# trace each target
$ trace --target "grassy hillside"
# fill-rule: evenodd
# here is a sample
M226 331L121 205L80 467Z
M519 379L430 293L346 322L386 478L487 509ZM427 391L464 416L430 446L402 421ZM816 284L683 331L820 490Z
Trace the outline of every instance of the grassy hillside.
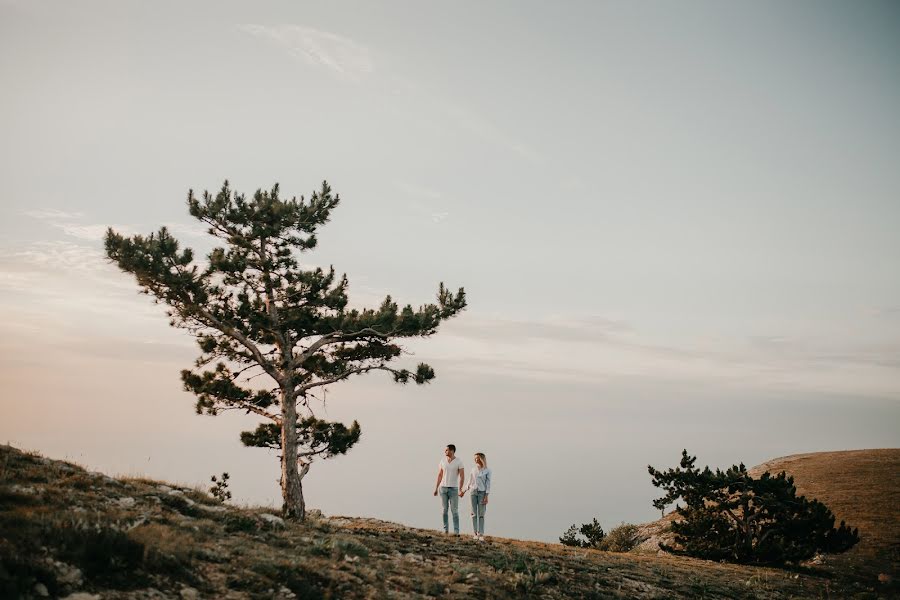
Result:
M879 574L887 574L896 580L900 563L900 449L876 449L800 454L774 459L751 469L751 475L758 476L767 470L774 473L785 471L794 477L798 493L822 501L832 510L838 522L843 520L860 530L860 543L845 554L829 557L825 561L826 567L839 572L852 572L863 579L876 580Z
M0 445L0 598L62 597L78 592L81 599L196 598L455 598L459 599L552 598L773 598L880 597L890 593L890 588L863 584L849 576L816 569L793 571L738 566L667 556L622 554L567 548L560 545L492 538L486 544L371 519L315 516L303 524L284 523L269 509L223 506L203 492L145 479L117 479Z

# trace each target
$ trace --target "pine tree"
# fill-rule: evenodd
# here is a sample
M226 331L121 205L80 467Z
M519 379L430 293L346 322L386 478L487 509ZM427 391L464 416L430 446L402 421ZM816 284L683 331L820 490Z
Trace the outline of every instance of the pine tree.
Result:
M858 530L849 528L843 521L835 528L835 517L823 503L797 495L793 478L782 472L774 476L765 471L758 479L752 477L743 464L733 466L726 471L695 468L696 457L691 457L684 449L679 467L663 472L647 466L654 485L665 491L665 495L653 502L659 511L681 499L686 506L675 505L681 519L672 523L676 547L660 544L664 550L712 560L725 560L741 563L772 564L794 563L813 557L817 552L838 553L848 550L859 541Z
M377 309L348 309L347 276L337 277L334 269L303 268L298 261L299 254L317 247L316 231L327 222L340 199L325 182L310 198L280 199L277 183L270 191L259 190L249 199L232 191L227 181L215 196L205 191L200 199L189 191L187 202L190 214L206 225L222 245L212 250L205 265L196 263L192 249L182 249L165 227L148 236L124 237L109 228L105 238L106 256L125 272L133 274L142 292L167 306L171 326L185 329L195 336L201 352L194 369L181 371L185 389L195 394L197 414L216 415L232 409L264 418L256 430L241 434L244 445L280 449L283 512L287 518L305 518L302 481L315 457L326 458L347 452L360 438L360 425L354 421L350 426L318 419L313 412L312 396L325 387L368 372L385 370L396 382L424 384L435 377L433 369L422 362L414 371L391 365L404 352L398 342L404 338L432 336L444 320L453 317L467 306L462 287L455 295L440 284L436 304L400 307L389 295ZM249 384L259 374L269 385Z
M605 533L597 519L594 517L591 523L585 523L578 527L574 524L569 527L559 539L562 544L568 546L588 548L601 548L605 537Z

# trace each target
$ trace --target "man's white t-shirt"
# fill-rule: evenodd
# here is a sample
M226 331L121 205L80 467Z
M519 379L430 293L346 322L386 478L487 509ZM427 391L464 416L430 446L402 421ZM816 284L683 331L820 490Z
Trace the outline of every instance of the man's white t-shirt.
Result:
M443 471L443 475L440 486L445 487L459 487L459 471L465 468L458 457L454 457L452 461L448 461L446 457L445 457L440 460L439 467Z

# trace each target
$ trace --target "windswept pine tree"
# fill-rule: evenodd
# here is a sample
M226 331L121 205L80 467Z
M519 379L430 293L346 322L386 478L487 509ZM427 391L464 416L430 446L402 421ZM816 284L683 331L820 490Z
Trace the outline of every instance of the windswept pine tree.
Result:
M306 513L301 483L315 457L326 458L347 452L360 438L359 423L345 424L317 419L312 408L313 394L325 387L373 371L386 371L396 382L424 384L435 377L433 369L423 362L413 370L392 366L404 351L398 342L404 338L432 336L443 321L456 315L467 306L463 288L453 294L440 283L436 303L401 307L388 295L377 309L348 309L347 276L337 277L334 269L302 268L297 256L316 247L316 231L326 223L340 199L326 183L308 199L281 200L277 183L270 191L257 191L250 200L232 191L227 181L217 194L187 195L189 213L204 224L222 245L211 251L205 264L198 263L191 248L182 249L165 227L148 236L124 237L109 228L105 240L106 254L121 270L133 274L141 290L167 306L171 326L186 329L196 337L201 353L192 370L181 371L185 389L195 393L197 414L215 415L230 409L254 414L265 419L255 430L241 433L244 445L280 449L283 512L288 518L303 519ZM270 385L250 387L249 381L261 374Z

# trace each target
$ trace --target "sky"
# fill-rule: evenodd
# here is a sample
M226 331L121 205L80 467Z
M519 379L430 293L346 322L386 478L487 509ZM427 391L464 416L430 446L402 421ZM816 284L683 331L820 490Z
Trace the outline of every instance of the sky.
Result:
M198 354L188 333L169 327L162 309L103 257L102 236L108 225L123 233L148 233L163 225L202 255L213 243L185 209L188 190L217 190L225 179L246 194L279 182L284 195L308 195L326 179L343 200L304 262L348 273L353 306L376 306L386 294L413 306L433 300L439 282L466 289L470 307L432 338L409 344L408 364L431 363L438 375L430 385L401 387L376 374L331 387L319 416L362 424L363 438L347 455L315 463L304 482L308 504L330 514L370 516L428 528L440 527L439 505L431 494L443 445L454 443L468 468L474 452L485 452L496 478L486 521L488 534L553 541L571 524L598 518L605 528L656 517L647 465L674 467L685 447L703 464L722 467L804 452L900 446L900 37L900 5L893 2L627 2L283 3L0 0L0 441L116 475L140 475L206 487L210 476L228 470L236 503L281 505L275 454L241 447L238 434L257 425L251 416L198 417L178 375Z

